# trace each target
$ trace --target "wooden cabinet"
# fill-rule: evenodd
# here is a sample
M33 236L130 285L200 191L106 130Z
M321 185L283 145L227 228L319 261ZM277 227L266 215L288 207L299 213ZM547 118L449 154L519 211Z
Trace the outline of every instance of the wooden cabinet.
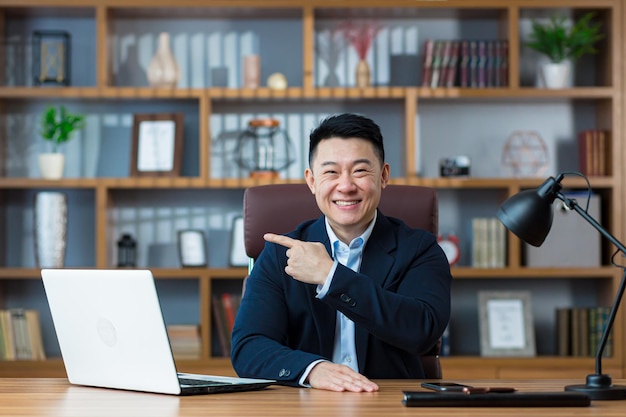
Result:
M494 215L499 203L521 190L538 186L549 175L577 169L576 134L582 129L610 130L610 175L590 178L592 187L602 200L601 221L618 237L624 234L622 166L623 150L622 22L625 11L618 0L538 2L533 0L421 1L326 1L258 1L84 0L0 0L0 25L5 41L1 49L0 88L2 221L0 243L0 308L23 307L39 309L50 360L45 363L3 363L1 374L64 374L32 250L32 195L40 190L58 190L69 194L68 267L109 268L116 266L116 242L123 233L132 233L138 240L138 267L152 269L157 277L167 323L190 322L200 326L202 348L199 360L179 362L185 370L229 368L229 360L215 357L211 296L238 288L246 270L228 267L231 221L240 214L244 188L270 182L301 182L306 163L308 131L325 115L346 110L373 116L384 132L393 183L433 186L440 191L440 232L455 232L461 239L461 261L453 270L452 356L443 360L445 377L482 375L489 378L559 376L583 377L594 370L594 358L557 357L554 309L564 306L610 305L622 274L608 262L614 248L602 241L602 265L590 268L529 268L526 263L523 244L512 235L507 236L506 267L489 269L471 267L471 218ZM410 57L421 75L425 39L507 40L507 85L488 88L397 86L391 56ZM536 59L523 44L532 20L560 13L575 14L596 10L606 36L597 53L577 63L574 87L556 91L535 87ZM476 293L484 289L532 291L538 356L533 358L480 358ZM132 114L176 112L184 114L182 171L178 177L134 177L130 175ZM254 178L233 159L238 135L252 117L276 117L292 140L294 161L277 179ZM87 115L86 126L65 150L67 164L65 178L54 181L40 179L34 160L43 147L36 128L38 114L49 103L59 103ZM71 35L71 86L34 86L30 38L33 30L63 29ZM536 131L547 144L549 165L535 178L515 177L501 158L505 141L516 131ZM357 55L338 33L338 26L347 21L376 21L380 28L369 55L372 86L355 88ZM160 32L167 32L182 75L176 89L148 87L146 72ZM188 228L203 229L208 236L209 268L180 268L176 251L176 232ZM614 355L604 361L604 369L614 377L624 376L624 320L621 312L614 326ZM440 178L438 160L461 154L472 157L472 177ZM260 56L260 87L252 88L242 85L243 57L254 54ZM266 86L267 77L278 71L286 77L289 87L280 91ZM586 187L584 180L567 177L565 188L580 190ZM419 80L418 76L406 73L401 76Z

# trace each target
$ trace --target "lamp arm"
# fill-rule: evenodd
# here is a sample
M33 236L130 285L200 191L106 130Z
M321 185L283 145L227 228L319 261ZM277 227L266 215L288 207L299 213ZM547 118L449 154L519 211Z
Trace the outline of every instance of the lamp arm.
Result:
M625 270L609 314L608 320L603 332L596 354L596 375L602 375L602 358L608 338L614 322L624 292L626 288L626 270ZM557 192L556 197L563 201L569 209L574 210L606 238L619 249L622 253L626 255L626 247L584 210L579 206L575 199L571 199L564 196L561 192Z

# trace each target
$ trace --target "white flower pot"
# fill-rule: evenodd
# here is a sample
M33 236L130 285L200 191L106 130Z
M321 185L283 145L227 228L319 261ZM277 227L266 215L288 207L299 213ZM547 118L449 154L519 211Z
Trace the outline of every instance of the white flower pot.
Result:
M571 87L571 79L570 74L571 62L565 62L555 63L549 62L551 63L545 63L541 65L541 75L544 87L551 89L559 89Z
M64 154L58 153L44 153L39 155L39 167L42 178L49 179L58 179L62 178L64 170Z

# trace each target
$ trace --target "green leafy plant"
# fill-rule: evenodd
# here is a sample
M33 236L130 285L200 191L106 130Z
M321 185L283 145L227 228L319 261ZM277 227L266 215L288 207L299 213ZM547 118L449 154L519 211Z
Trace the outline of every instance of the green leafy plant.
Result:
M40 123L40 134L44 140L51 142L52 146L52 152L57 153L60 145L70 140L74 131L84 127L84 115L69 113L64 106L55 107L49 105L41 116Z
M571 26L566 23L565 17L552 17L549 24L541 24L533 21L530 37L530 41L526 43L527 46L545 55L554 63L558 63L568 59L576 60L585 54L594 54L598 52L594 45L595 43L604 38L604 36L600 31L601 23L591 21L596 14L590 11Z

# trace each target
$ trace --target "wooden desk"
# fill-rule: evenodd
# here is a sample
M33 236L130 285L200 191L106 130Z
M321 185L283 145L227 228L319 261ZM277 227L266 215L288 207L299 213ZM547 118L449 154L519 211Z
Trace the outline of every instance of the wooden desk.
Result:
M381 389L376 393L337 393L310 389L272 386L262 391L182 397L76 386L72 386L64 379L2 378L0 382L0 416L27 416L122 417L209 416L227 417L232 416L260 417L293 416L391 417L396 416L530 416L568 417L580 416L623 417L626 413L626 401L594 401L590 407L570 408L412 408L401 405L402 390L421 390L418 380L397 380L377 381ZM513 386L522 391L562 391L565 385L580 382L569 380L544 380L528 381L494 380L461 381L478 386L500 385ZM614 383L626 384L626 379Z

